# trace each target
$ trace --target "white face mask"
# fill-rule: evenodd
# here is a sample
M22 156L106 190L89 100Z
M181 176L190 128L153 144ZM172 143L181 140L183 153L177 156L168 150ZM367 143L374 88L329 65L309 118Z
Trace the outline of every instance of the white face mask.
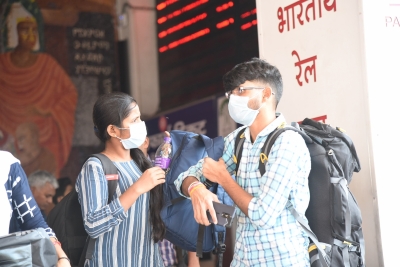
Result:
M238 123L246 126L250 126L254 121L258 114L261 107L259 109L255 110L251 109L248 107L248 103L251 98L248 97L238 96L232 94L229 98L228 110L231 117L234 121ZM260 95L258 95L254 97L258 97Z
M140 147L144 142L147 135L147 133L146 126L144 121L141 121L141 122L133 124L128 128L118 128L121 129L129 129L130 131L130 137L126 139L122 139L116 136L115 137L119 139L125 149L131 149Z

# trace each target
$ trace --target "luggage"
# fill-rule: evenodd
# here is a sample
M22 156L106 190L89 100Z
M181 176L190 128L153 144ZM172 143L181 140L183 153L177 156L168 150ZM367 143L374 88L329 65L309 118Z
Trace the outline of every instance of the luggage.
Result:
M297 131L304 139L309 150L311 158L311 170L309 176L310 203L305 215L308 219L308 223L300 218L289 200L286 206L310 237L311 241L309 249L311 267L327 266L338 267L365 267L365 245L361 226L362 222L361 212L355 199L348 187L354 172L360 172L361 166L354 145L350 137L341 129L306 118L301 125L293 122L291 126L283 125L279 127L269 135L261 151L268 156L273 144L280 134L287 130ZM240 141L245 128L238 133L235 143L235 155L238 160L237 167L239 167L242 148L244 143ZM259 169L262 176L265 172L265 165L260 159Z
M36 267L42 266L51 267L56 266L58 259L55 248L46 231L42 228L39 228L31 230L17 232L4 236L0 236L0 266L15 267L29 267L33 266Z
M85 230L82 216L81 207L76 190L72 190L69 194L62 199L52 210L47 217L47 223L52 228L62 245L64 251L70 260L72 266L83 266L85 259L90 259L94 249L95 239L90 238ZM96 157L101 161L108 183L108 203L110 203L117 187L118 179L114 179L119 176L117 169L108 157L102 154L94 154L89 157Z
M187 251L196 251L198 257L202 257L202 252L208 252L212 251L221 255L225 250L225 227L212 224L209 226L200 226L195 220L191 200L183 197L179 193L176 189L174 182L182 172L187 170L201 159L207 156L212 158L218 161L222 155L224 147L224 141L222 137L217 137L212 139L204 135L199 135L194 133L174 130L170 132L172 143L172 157L170 165L166 175L166 181L163 186L164 198L164 205L161 213L161 217L166 226L166 239L175 245ZM207 180L205 184L208 189L219 196L224 196L221 186L218 190L218 185Z

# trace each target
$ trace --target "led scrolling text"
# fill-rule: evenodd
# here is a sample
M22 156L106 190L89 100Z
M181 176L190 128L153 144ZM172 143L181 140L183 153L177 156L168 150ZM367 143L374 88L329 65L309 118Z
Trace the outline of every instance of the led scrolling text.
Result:
M192 18L188 19L158 33L159 40L169 35L182 29L190 26L198 22L207 18L208 14L205 12L199 14ZM180 45L184 44L206 35L210 33L211 29L208 27L181 38L159 48L159 52L162 53L168 50L175 48ZM187 12L196 8L204 4L209 3L209 0L196 0L187 5L168 14L157 19L157 23L161 25L167 21L175 18L179 16L183 13ZM221 29L231 25L235 23L235 20L233 18L229 18L217 23L215 26L217 29ZM219 13L231 8L235 5L233 1L229 1L216 7L216 12ZM168 6L178 2L177 0L167 0L157 5L157 10L163 10ZM241 30L246 30L253 26L257 25L257 20L255 19L242 25L241 26ZM247 11L241 15L241 19L245 19L245 18L256 14L256 9L252 9L254 10Z

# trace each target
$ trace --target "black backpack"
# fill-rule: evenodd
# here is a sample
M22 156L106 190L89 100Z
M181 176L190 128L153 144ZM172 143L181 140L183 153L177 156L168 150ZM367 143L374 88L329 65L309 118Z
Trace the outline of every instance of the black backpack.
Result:
M62 248L69 258L72 267L80 267L84 265L85 259L91 259L94 249L95 239L90 238L84 228L84 223L82 217L81 206L78 199L78 194L75 189L73 190L66 196L52 209L47 218L47 222L50 228L52 228L61 244ZM89 157L96 157L101 161L108 183L108 203L110 203L115 192L118 180L113 178L118 174L117 169L108 157L103 154L94 154Z
M305 215L308 219L308 223L300 217L292 205L289 198L286 207L298 221L311 240L309 248L311 267L365 267L365 247L361 224L362 224L361 213L357 203L348 186L351 181L353 172L360 172L361 166L353 143L349 136L340 128L334 128L329 125L314 121L306 118L301 125L294 123L290 126L283 124L273 131L268 137L260 152L268 156L273 144L280 134L287 130L292 130L297 132L303 137L309 150L311 158L311 170L309 176L310 203ZM238 160L236 171L239 167L241 154L243 149L243 135L245 128L238 132L235 143L235 156ZM260 157L259 170L262 176L265 172L265 166Z

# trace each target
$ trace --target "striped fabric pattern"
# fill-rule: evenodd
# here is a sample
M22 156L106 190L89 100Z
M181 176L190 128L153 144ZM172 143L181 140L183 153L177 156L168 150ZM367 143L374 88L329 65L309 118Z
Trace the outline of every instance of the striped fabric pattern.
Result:
M289 211L285 206L290 195L294 207L303 218L309 203L308 174L311 168L311 162L309 152L303 139L299 134L293 131L287 131L279 136L272 147L266 167L266 173L261 177L258 167L261 149L270 133L285 121L284 116L280 115L273 122L260 132L254 143L251 142L249 129L245 129L245 138L241 160L236 178L236 182L247 192L253 196L248 208L248 217L237 207L238 225L236 235L236 240L233 260L231 266L239 267L244 266L286 266L293 266L300 267L309 266L308 243L308 238ZM233 175L236 165L233 159L236 134L242 127L229 134L225 139L225 147L223 157L228 171ZM186 176L194 176L202 181L206 180L202 174L202 160L197 165L193 166L186 172L180 175L175 184L179 191L183 180Z
M126 162L113 162L118 170L119 177L117 189L113 199L110 204L107 204L108 196L108 188L106 179L100 161L96 158L89 158L82 168L76 183L76 189L78 193L86 230L91 237L97 238L92 260L86 260L85 267L134 266L150 267L163 265L158 246L153 240L149 214L149 192L141 195L127 212L124 212L118 197L129 188L132 184L138 180L142 173L133 160Z
M176 251L173 244L166 239L163 239L163 240L159 242L159 246L161 254L163 260L164 266L177 266L178 262Z

